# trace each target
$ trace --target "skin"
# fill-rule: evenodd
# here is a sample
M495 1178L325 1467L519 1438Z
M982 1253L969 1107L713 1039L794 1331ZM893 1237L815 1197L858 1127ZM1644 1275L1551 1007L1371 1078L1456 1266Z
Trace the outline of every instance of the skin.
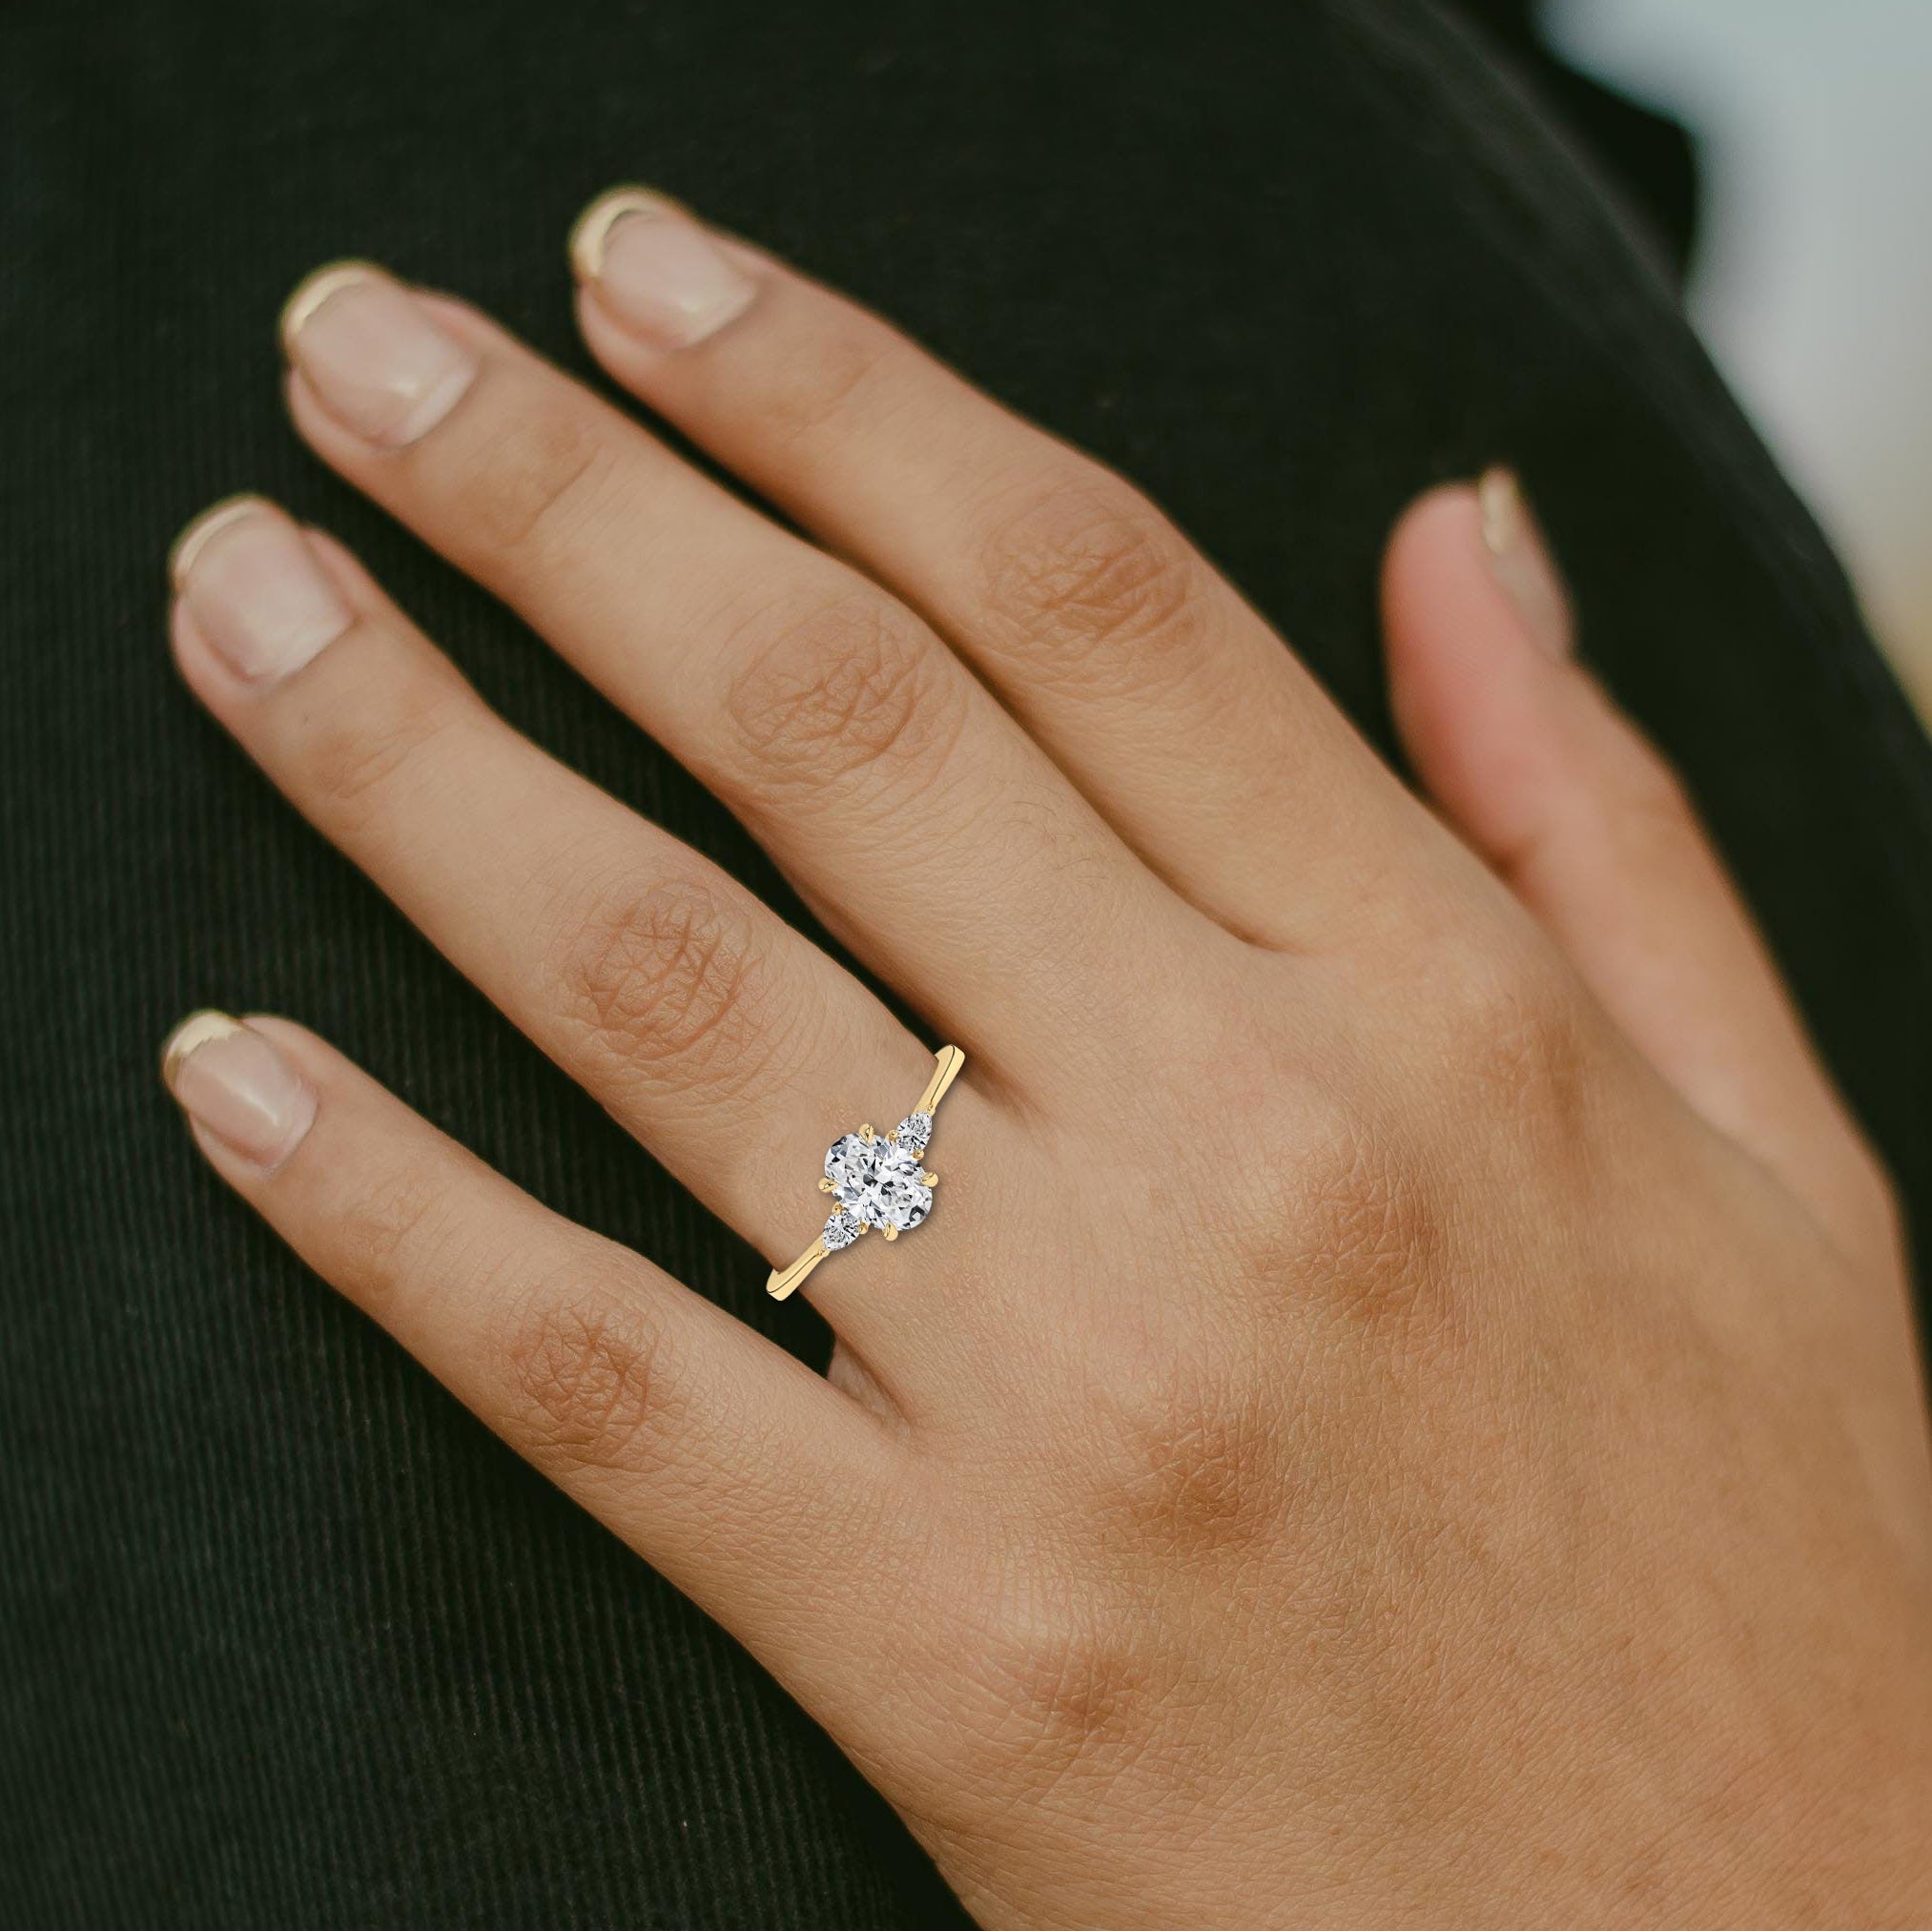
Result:
M291 417L319 457L512 606L741 816L836 936L969 1058L926 1157L944 1181L926 1226L832 1257L805 1289L839 1337L828 1382L630 1253L550 1215L295 1024L252 1019L298 1096L274 1132L240 1127L207 1098L218 1049L176 1051L169 1071L213 1165L289 1242L524 1453L749 1645L880 1787L985 1926L1902 1924L1932 1919L1932 1475L1896 1213L1676 782L1567 651L1571 616L1528 517L1501 480L1425 496L1390 538L1384 586L1390 688L1427 804L1382 767L1284 645L1129 484L993 404L875 318L667 204L630 200L649 249L718 249L728 298L652 333L617 297L612 207L596 210L576 250L584 336L613 379L806 533L792 536L465 306L359 275L293 304ZM720 873L509 731L339 545L257 503L183 544L172 638L187 684L295 804L708 1205L781 1266L812 1238L825 1145L864 1119L890 1127L926 1081L932 1053L851 976ZM346 611L345 627L288 673L238 674L210 629L218 558L248 524L303 546ZM371 284L435 324L471 372L432 423L343 413L316 343Z

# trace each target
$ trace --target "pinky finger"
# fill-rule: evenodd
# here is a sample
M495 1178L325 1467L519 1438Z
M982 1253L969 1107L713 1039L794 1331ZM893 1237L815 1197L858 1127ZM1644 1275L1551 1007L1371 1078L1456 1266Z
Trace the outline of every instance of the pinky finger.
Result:
M315 1270L373 1317L500 1434L740 1638L827 1721L855 1693L849 1657L884 1553L879 1534L896 1454L878 1421L787 1354L635 1255L554 1215L442 1135L314 1036L284 1020L202 1013L180 1025L165 1051L164 1076L206 1158Z

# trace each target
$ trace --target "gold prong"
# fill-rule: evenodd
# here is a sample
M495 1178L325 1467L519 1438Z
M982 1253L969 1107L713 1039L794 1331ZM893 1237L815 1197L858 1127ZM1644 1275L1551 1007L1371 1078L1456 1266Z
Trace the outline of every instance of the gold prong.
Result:
M937 1184L938 1175L922 1169L918 1176L919 1181L930 1189Z
M821 1193L829 1195L835 1193L836 1189L833 1181L829 1178L821 1178L817 1183L818 1189Z
M888 1225L882 1229L884 1239L889 1243L895 1241L898 1235L899 1229L894 1225Z
M876 1137L874 1127L869 1123L863 1123L858 1131L858 1136L864 1144L870 1146L875 1142Z
M870 1232L872 1229L872 1222L861 1221L858 1224L860 1233Z

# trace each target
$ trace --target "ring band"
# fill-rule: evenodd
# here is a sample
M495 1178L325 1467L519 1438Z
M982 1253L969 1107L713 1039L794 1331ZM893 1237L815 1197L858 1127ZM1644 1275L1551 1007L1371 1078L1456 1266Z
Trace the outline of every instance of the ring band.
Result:
M950 1044L937 1052L935 1071L915 1108L893 1133L879 1137L869 1123L840 1138L828 1151L820 1191L837 1197L839 1203L812 1245L786 1268L771 1272L767 1291L778 1301L789 1297L823 1260L877 1225L889 1243L922 1222L930 1212L936 1176L919 1166L933 1131L935 1111L964 1065L964 1053Z

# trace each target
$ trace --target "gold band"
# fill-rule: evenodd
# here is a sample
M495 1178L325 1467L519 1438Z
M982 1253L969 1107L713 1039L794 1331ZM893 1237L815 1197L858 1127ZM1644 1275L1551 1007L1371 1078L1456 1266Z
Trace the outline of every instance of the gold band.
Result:
M958 1047L947 1045L935 1054L935 1069L914 1111L914 1116L925 1116L928 1121L965 1065L965 1056ZM772 1270L768 1280L768 1292L776 1300L788 1299L830 1252L824 1232L795 1260L785 1268ZM870 1126L860 1129L860 1136L869 1146L875 1139ZM930 1189L935 1176L922 1172L917 1176ZM890 1241L895 1237L896 1227L887 1226L884 1237ZM915 1140L911 1144L923 1152L923 1141ZM829 1230L837 1235L836 1215ZM832 1191L829 1181L821 1183L822 1190Z
M788 1298L828 1254L821 1236L785 1269L772 1271L768 1280L768 1291L773 1299L782 1300Z
M965 1065L965 1057L961 1049L949 1045L941 1048L937 1054L935 1070L914 1111L931 1116Z

